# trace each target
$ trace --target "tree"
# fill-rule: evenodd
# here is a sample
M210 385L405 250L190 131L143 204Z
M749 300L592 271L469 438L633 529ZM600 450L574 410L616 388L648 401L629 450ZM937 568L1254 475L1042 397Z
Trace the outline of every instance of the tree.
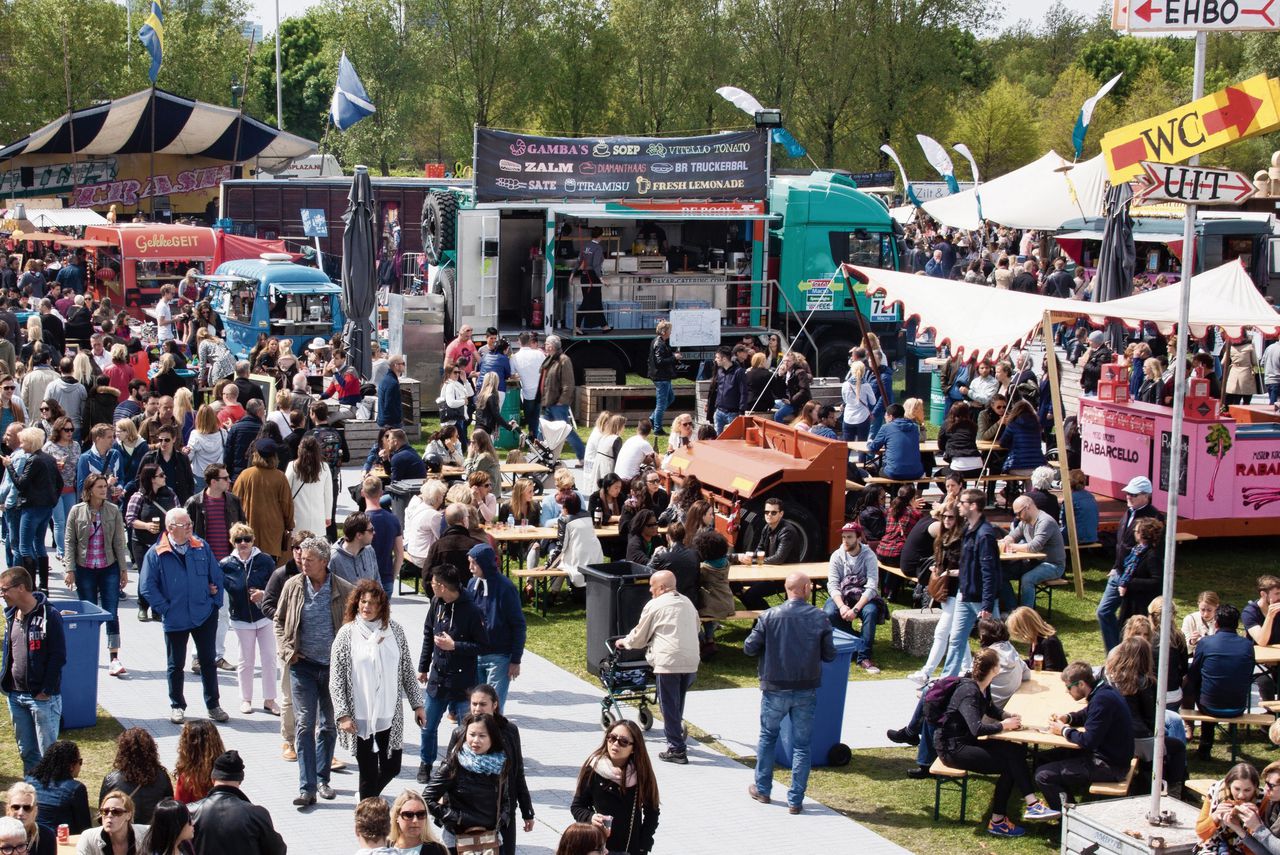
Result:
M1113 91L1117 98L1124 99L1132 92L1143 93L1142 89L1135 86L1139 74L1149 66L1158 66L1172 58L1172 52L1166 46L1150 41L1127 36L1109 39L1086 46L1081 53L1081 64L1100 83L1109 80L1117 74L1124 74Z
M604 127L608 108L602 95L612 90L615 74L615 60L621 48L621 41L599 0L550 0L539 23L536 52L542 59L541 96L533 102L540 105L543 122L551 132L580 136L601 131Z
M336 71L333 54L326 49L325 12L313 7L302 16L283 20L280 26L282 98L281 109L285 128L290 132L312 140L320 140L324 132ZM247 111L273 125L276 118L275 100L276 92L274 43L269 39L255 53L248 83L244 95Z
M247 0L171 0L165 7L165 37L164 58L157 85L184 97L228 106L232 99L232 82L244 79L249 43L241 31L249 7ZM140 88L149 84L146 75L147 64L145 51L141 51L135 35L133 72ZM135 28L140 27L147 13L136 7L133 19Z
M1038 156L1038 133L1031 95L1025 88L1002 78L975 100L956 110L951 131L951 139L968 145L984 176L998 175L1028 163Z
M1049 95L1040 102L1039 123L1039 149L1042 153L1051 149L1068 159L1073 156L1074 147L1072 138L1078 116L1084 101L1096 94L1100 84L1078 64L1069 67L1057 78ZM1114 127L1119 108L1115 94L1110 94L1096 104L1085 143L1084 160L1099 154L1101 136L1109 127Z

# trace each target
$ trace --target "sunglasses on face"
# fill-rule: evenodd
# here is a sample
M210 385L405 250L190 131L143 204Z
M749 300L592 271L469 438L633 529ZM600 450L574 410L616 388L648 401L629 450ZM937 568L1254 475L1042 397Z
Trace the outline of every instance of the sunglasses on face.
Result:
M244 536L235 538L234 542L237 544L250 544L254 542L254 537L242 537Z
M612 734L606 737L608 743L620 746L621 747L631 747L633 744L632 740L626 737Z
M402 811L399 814L399 818L410 821L415 820L423 820L427 815L427 811Z
M33 812L35 808L34 804L15 804L11 803L8 806L10 812ZM7 588L3 590L8 590Z
M117 817L126 815L130 812L123 808L111 808L100 808L100 815L111 817Z
M5 386L1 388L5 391L16 391L16 386Z

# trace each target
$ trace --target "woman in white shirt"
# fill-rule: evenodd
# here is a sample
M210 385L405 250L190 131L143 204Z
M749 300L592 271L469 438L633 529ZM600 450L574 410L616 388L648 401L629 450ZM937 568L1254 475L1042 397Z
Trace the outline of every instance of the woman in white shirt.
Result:
M456 427L464 454L468 447L467 428L469 416L469 405L475 392L470 383L463 376L459 367L446 367L445 380L442 386L440 396L437 400L441 405L440 419L441 425L452 424Z
M424 482L418 495L409 502L405 513L404 536L405 559L419 569L420 577L425 578L427 556L431 547L442 534L442 506L448 489L443 481L432 479Z
M333 485L329 466L322 459L319 441L313 436L307 436L299 443L297 458L288 464L285 472L293 502L295 530L324 532L332 521L328 514L333 502Z
M843 437L845 441L864 441L868 439L871 423L872 411L878 399L872 383L865 380L867 369L865 362L857 361L851 364L849 373L842 386L842 398L844 405L842 417L843 429Z
M603 427L591 469L588 484L589 491L594 491L603 477L615 471L617 458L622 445L621 435L626 426L626 417L615 413Z
M599 445L607 424L612 415L611 411L603 410L598 416L586 442L583 464L584 471L591 471Z
M208 405L202 405L197 412L194 427L183 450L190 461L196 492L202 491L205 487L204 473L207 467L214 464L223 465L225 454L226 431L221 429L215 411Z
M275 408L267 418L268 422L276 424L280 431L281 439L286 442L294 431L291 422L291 415L293 408L293 397L291 392L287 390L282 390L276 393Z
M451 466L462 467L464 463L464 458L456 426L452 424L444 424L430 439L424 451L424 458L434 454L440 456L443 466Z

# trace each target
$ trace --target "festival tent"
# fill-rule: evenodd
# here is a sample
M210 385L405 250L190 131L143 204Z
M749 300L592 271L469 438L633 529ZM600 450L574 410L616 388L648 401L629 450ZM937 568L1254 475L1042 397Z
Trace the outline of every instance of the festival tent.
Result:
M317 150L317 143L264 124L231 108L193 100L158 89L149 89L64 115L22 139L0 150L0 163L22 155L72 155L92 157L132 154L180 155L190 157L203 157L239 164L255 157L284 163Z
M1106 170L1102 155L1078 164L1066 171L1060 171L1068 162L1052 150L1038 160L997 178L984 182L979 187L923 203L925 212L944 225L971 230L980 229L983 219L1005 226L1019 229L1058 230L1067 220L1098 215L1102 211ZM981 200L982 219L978 218L978 194Z

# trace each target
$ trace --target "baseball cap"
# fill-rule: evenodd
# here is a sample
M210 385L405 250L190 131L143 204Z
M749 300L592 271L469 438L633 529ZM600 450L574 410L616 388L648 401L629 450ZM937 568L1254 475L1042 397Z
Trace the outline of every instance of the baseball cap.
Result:
M1141 494L1151 494L1154 490L1151 482L1146 476L1136 476L1127 483L1123 489L1124 493L1132 495Z

